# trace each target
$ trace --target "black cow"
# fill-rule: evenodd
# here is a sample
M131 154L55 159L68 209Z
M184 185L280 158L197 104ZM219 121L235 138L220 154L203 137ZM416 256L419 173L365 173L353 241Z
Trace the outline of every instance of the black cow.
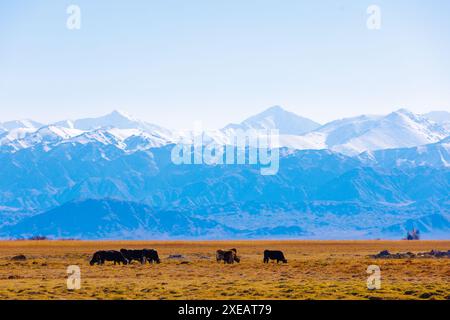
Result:
M129 262L130 264L134 259L142 264L145 264L144 250L135 250L121 249L120 251L122 254Z
M99 265L103 265L105 261L113 261L115 266L118 262L118 264L122 263L126 265L127 263L128 265L128 260L123 256L121 252L113 250L109 250L111 251L99 251L95 252L90 262L91 266L97 263Z
M224 256L227 251L226 251L224 250L217 250L216 253L216 261L219 263L221 261L227 262L224 260ZM228 250L228 251L232 251L236 254L237 254L237 250L235 248Z
M219 262L224 260L224 252L226 251L222 250L217 250L216 253L216 260L219 264Z
M150 263L160 263L160 260L157 251L152 249L135 250L121 249L120 251L123 255L124 257L130 261L130 263L134 260L138 261L142 264L144 264L148 261Z
M159 256L157 251L153 249L143 249L143 255L147 262L148 261L150 263L154 263L154 262L159 264L160 262Z
M264 252L264 263L269 263L269 260L277 260L277 263L281 262L280 261L284 263L287 263L287 258L286 260L282 251L278 251L266 250Z
M233 248L227 251L221 250L217 250L216 253L216 258L217 262L224 261L225 264L232 264L235 262L240 262L240 258L237 255L237 250Z
M229 264L233 264L235 262L239 263L240 261L239 257L237 257L236 252L232 250L229 250L224 252L224 263Z

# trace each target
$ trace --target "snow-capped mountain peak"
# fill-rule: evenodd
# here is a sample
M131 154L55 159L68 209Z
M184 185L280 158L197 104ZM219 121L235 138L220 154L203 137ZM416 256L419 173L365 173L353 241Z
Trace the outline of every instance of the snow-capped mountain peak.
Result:
M32 147L39 144L47 145L50 144L55 144L74 137L81 134L82 131L75 129L71 129L51 125L47 126L44 126L36 130L32 128L23 128L11 130L7 135L0 140L0 146L6 147L10 150L15 151Z
M417 145L437 142L448 135L447 130L440 125L420 115L415 114L405 109L400 109L386 116L379 126L383 129L396 130L392 133L399 138L403 138L406 144L408 140L410 145L404 145L404 147L409 147ZM418 144L418 139L422 142Z
M128 115L122 112L118 111L114 111L109 114L102 116L94 118L86 118L73 121L67 121L67 123L77 129L86 131L109 127L123 129L133 129L139 127L141 122L134 119Z
M65 121L66 126L85 131L90 131L100 129L112 129L110 128L119 129L138 129L146 132L153 133L157 133L163 136L170 136L171 134L169 130L153 124L138 120L124 112L116 110L104 116L93 118L89 118L81 119L73 121Z
M122 110L116 110L118 109L114 110L109 114L109 117L113 118L122 119L126 119L130 121L137 121L135 118L128 113Z
M352 155L367 151L397 148L405 148L418 146L431 143L435 143L439 141L450 134L448 130L438 124L431 121L406 109L400 109L385 116L362 116L334 121L305 136L307 140L317 140L319 147L325 148L346 154ZM322 141L323 145L319 145Z
M421 122L428 121L427 119L419 115L415 114L409 110L405 108L401 108L387 115L385 118L389 120L396 121L400 120L402 121L406 121Z
M17 121L5 123L6 127L0 126L0 145L3 150L14 152L40 144L45 144L47 150L61 143L68 142L86 144L84 143L99 142L102 144L110 144L123 149L128 149L127 145L124 141L128 139L136 150L165 145L174 141L173 135L171 131L162 127L141 121L136 119L122 111L116 110L106 115L95 118L87 118L76 120L68 120L60 121L50 125L45 126L33 121Z
M24 120L18 120L8 121L0 124L0 127L7 131L10 131L16 129L37 129L43 126L44 125L40 123L32 120L26 119Z
M262 112L245 120L239 124L231 124L225 127L223 131L240 129L245 130L252 129L259 130L264 129L262 130L278 129L280 134L289 135L301 135L316 129L321 126L319 124L309 119L301 117L291 112L285 110L279 106L274 106Z
M81 134L82 131L75 129L70 129L62 127L59 127L52 125L42 127L36 131L28 134L20 141L23 145L30 146L40 143L52 143L61 141L69 139Z
M144 150L155 147L160 147L171 142L159 136L151 134L139 129L127 129L105 128L85 132L64 142L82 144L95 143L99 143L103 145L113 145L123 150L131 152L140 150Z

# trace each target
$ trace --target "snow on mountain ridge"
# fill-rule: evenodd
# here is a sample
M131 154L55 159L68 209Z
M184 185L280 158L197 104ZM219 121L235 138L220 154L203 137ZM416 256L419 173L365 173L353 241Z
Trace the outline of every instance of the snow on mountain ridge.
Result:
M50 125L43 125L33 121L12 121L4 123L0 128L0 145L3 150L8 150L14 152L26 148L32 147L43 142L49 148L53 145L66 142L80 143L99 142L103 144L110 143L122 148L126 148L125 140L134 137L134 143L140 140L139 144L135 148L156 147L171 143L174 139L172 132L165 128L138 120L121 111L113 111L112 113L96 118L90 118L75 120L68 120L60 121ZM5 123L7 128L3 129L4 125Z
M313 132L325 135L326 148L349 155L354 155L366 151L398 148L411 147L438 142L443 138L450 134L445 128L419 115L414 114L406 109L401 109L384 116L363 116L335 121L324 126Z
M447 138L439 142L407 148L388 149L373 151L368 151L361 154L357 158L369 165L381 165L385 167L413 167L424 166L438 168L450 168L450 140Z
M450 144L450 136L449 136L445 138L440 141L440 143L446 144Z
M143 127L147 129L152 128L157 129L155 128L162 129L158 126L154 125L135 119L124 112L115 110L115 111L103 116L92 118L86 118L74 120L69 120L61 121L54 124L58 126L72 127L81 130L86 131L90 131L102 128L114 127L120 129L132 129L143 128Z
M0 122L0 127L7 131L10 131L16 129L37 129L43 126L44 125L40 123L32 120L26 119L22 120L14 120L1 123Z
M397 148L408 148L438 142L450 135L450 128L435 122L422 115L417 115L405 109L400 109L385 116L365 115L332 121L322 126L308 119L300 117L279 107L275 106L245 120L240 124L231 124L220 130L202 133L204 145L213 142L220 144L230 144L238 129L267 130L278 129L280 134L278 144L271 147L285 147L298 150L313 149L318 150L327 149L349 155L354 155L367 151ZM43 143L51 149L51 145L67 142L84 143L92 142L109 143L129 151L161 146L182 141L189 143L199 133L191 132L181 134L143 121L137 120L123 112L115 111L102 117L61 121L49 126L43 126L37 129L33 127L38 123L31 121L11 121L8 127L19 126L19 128L0 133L0 145L3 150L15 151Z
M19 139L12 141L12 143L16 142L19 147L24 148L32 147L32 146L43 143L44 144L48 144L60 142L81 134L81 131L74 129L69 129L50 125L42 127L36 131L32 132L27 132L24 136Z
M450 123L450 112L446 111L434 111L421 115L424 117L437 123L442 124L446 123Z
M134 151L143 150L154 147L160 147L169 143L170 141L164 138L150 134L149 133L139 129L119 129L115 128L103 129L104 128L95 130L83 132L83 133L65 142L66 143L75 143L84 144L98 142L104 145L113 145L125 151Z

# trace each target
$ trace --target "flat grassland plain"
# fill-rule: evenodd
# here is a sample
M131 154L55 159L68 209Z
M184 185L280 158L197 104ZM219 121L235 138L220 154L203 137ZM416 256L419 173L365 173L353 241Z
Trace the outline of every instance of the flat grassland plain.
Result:
M0 299L165 299L249 299L253 300L268 299L450 299L450 259L372 259L367 256L386 250L393 252L418 252L450 249L450 241L205 241L201 242L141 241L96 242L76 241L0 241ZM162 261L159 265L142 265L136 262L130 265L113 265L110 261L102 266L89 266L89 260L96 250L122 249L153 248L157 250ZM239 264L227 265L215 262L215 250L237 248L241 260ZM381 290L368 290L366 268L373 263L381 268ZM288 260L287 264L263 264L263 249L283 250ZM67 289L68 265L78 265L81 269L81 289L73 291ZM28 258L24 261L12 261L12 257L22 254ZM169 255L182 255L182 259L168 259Z

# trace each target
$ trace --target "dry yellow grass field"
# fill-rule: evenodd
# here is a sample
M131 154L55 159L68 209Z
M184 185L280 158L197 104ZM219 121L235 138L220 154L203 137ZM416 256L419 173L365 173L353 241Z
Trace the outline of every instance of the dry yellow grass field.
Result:
M386 249L392 252L421 252L433 249L450 250L450 241L254 241L192 242L109 242L57 241L9 241L0 243L0 299L253 299L446 299L450 299L450 259L422 259L376 260L367 256ZM96 250L118 250L122 248L153 248L158 250L162 263L158 265L141 265L135 262L131 265L115 265L108 263L103 266L89 266L89 259ZM215 251L221 248L237 248L242 263L230 265L218 264L215 260ZM373 292L366 287L367 267L373 264L380 265L382 276L382 288ZM81 269L81 289L73 291L67 289L67 269L68 265L78 265ZM264 249L284 250L288 264L262 264ZM26 255L27 261L11 261L12 257L21 254ZM182 260L167 259L172 254L184 255Z

